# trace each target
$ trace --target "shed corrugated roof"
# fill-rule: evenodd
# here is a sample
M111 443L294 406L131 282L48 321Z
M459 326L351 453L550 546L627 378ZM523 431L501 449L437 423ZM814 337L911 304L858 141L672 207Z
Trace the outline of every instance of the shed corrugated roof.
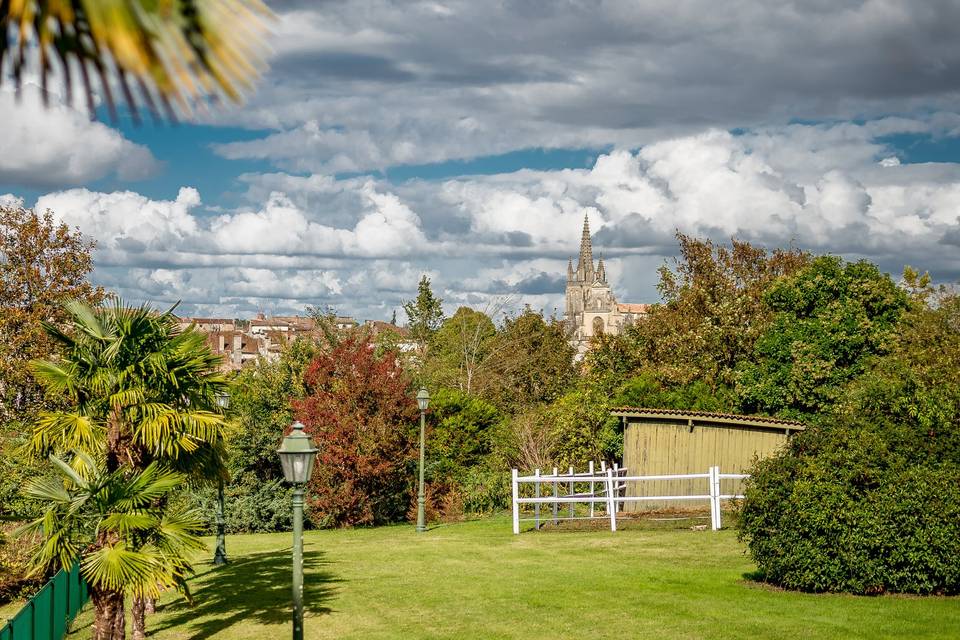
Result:
M687 410L646 408L636 407L618 407L611 409L611 414L615 416L646 418L654 418L658 417L683 420L697 419L715 422L748 426L765 426L781 428L788 428L792 430L804 430L805 426L800 422L778 418L762 416L751 416L736 414Z

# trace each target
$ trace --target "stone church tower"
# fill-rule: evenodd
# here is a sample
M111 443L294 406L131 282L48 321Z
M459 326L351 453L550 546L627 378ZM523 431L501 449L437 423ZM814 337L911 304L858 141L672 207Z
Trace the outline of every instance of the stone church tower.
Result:
M618 303L607 281L604 262L601 256L595 267L593 258L592 243L588 219L585 214L578 260L575 271L572 262L568 261L566 292L566 303L565 320L571 331L571 339L581 355L587 351L591 337L605 333L618 334L638 317L646 313L648 305L640 304Z

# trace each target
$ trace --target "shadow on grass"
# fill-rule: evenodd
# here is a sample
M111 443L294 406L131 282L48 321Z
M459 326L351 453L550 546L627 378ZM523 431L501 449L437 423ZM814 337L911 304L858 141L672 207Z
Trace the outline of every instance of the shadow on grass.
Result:
M248 622L261 625L291 625L292 607L291 584L292 558L290 548L280 550L246 555L233 559L225 566L213 568L193 581L195 605L189 606L181 600L158 608L163 617L147 627L156 632L175 627L191 633L188 640L199 640L220 632L234 625ZM330 613L331 609L326 604L332 599L335 589L332 585L342 581L325 569L330 563L324 560L321 552L304 550L304 608L307 616ZM269 634L278 637L283 633L278 630Z

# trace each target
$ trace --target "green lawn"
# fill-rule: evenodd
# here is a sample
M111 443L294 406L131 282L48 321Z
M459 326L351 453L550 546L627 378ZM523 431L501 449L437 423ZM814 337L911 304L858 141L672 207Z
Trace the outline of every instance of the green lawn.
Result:
M753 568L732 531L713 532L661 527L626 528L615 534L603 530L545 531L511 535L509 519L495 519L441 526L417 536L411 526L309 532L306 537L306 638L581 638L623 640L638 638L675 639L960 638L960 598L860 597L787 593L751 583L743 576ZM149 622L154 640L289 638L290 535L230 536L227 541L231 564L217 569L204 562L192 584L197 601L193 608L167 598ZM77 622L79 638L89 633L89 612Z

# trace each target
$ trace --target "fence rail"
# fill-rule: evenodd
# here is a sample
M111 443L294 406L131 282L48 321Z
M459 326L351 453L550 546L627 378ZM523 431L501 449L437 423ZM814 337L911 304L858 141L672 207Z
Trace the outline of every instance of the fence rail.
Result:
M67 633L69 625L88 599L87 585L80 576L78 564L69 571L60 571L43 586L24 606L21 610L0 629L0 640L61 640Z
M520 475L517 469L512 469L512 498L513 532L519 534L521 520L533 520L539 530L541 520L540 505L552 505L552 521L608 518L610 522L611 531L616 531L619 507L626 503L675 500L681 501L698 500L709 501L711 513L711 529L718 530L722 527L720 500L743 499L742 495L721 493L721 480L740 480L748 478L749 474L721 473L719 466L712 466L705 473L635 476L627 475L627 470L601 464L601 472L597 474L591 461L587 473L576 473L571 466L566 474L559 473L555 467L552 474L541 474L539 469L532 475ZM632 496L620 495L629 483L672 480L705 480L707 492L702 494L643 496ZM534 514L532 518L520 518L521 505L534 505ZM589 505L589 516L576 516L575 504ZM533 484L533 496L521 497L521 486ZM558 509L561 504L568 504L568 516L561 516ZM552 488L551 495L543 496L541 488L545 485ZM590 489L578 492L575 487L579 484ZM605 512L603 516L597 516L597 504Z

